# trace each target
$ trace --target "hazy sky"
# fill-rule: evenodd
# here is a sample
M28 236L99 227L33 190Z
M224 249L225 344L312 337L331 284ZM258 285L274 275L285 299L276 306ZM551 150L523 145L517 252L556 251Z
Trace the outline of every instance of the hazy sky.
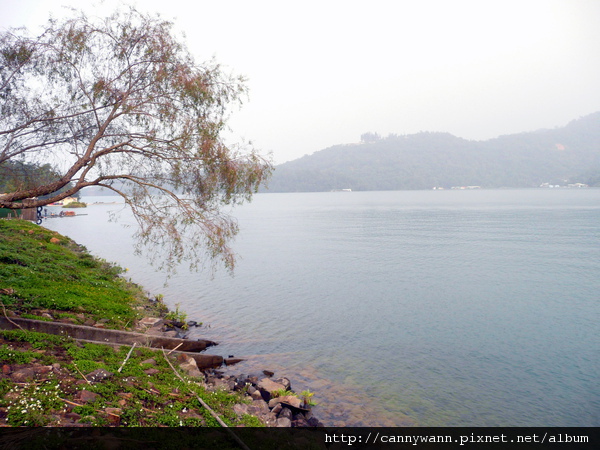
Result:
M214 57L230 72L247 76L250 93L249 101L231 117L232 139L250 140L266 153L271 151L277 164L338 144L357 142L363 132L407 134L423 131L444 131L469 139L486 139L500 135L564 125L573 119L600 110L600 0L286 0L146 0L128 2L143 11L156 12L175 22L177 29L185 33L188 47L200 62ZM115 0L86 4L79 0L0 0L0 28L24 25L34 31L49 18L66 14L61 5L73 5L98 16L111 12L119 2Z

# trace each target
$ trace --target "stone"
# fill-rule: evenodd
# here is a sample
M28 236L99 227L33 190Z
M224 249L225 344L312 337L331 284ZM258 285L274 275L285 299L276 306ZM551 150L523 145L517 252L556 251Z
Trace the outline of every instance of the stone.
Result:
M283 407L282 408L278 415L280 417L285 417L291 420L290 421L291 423L292 415L293 415L291 410L289 408ZM281 403L280 404L281 406Z
M285 390L284 386L282 384L275 382L272 380L268 378L264 378L258 382L258 388L263 390L269 393L270 394L275 391L280 390Z
M50 240L50 243L57 244L61 242L60 239L58 239L54 237L53 236Z
M157 363L155 359L151 358L146 360L145 360L140 363L141 364L146 364L153 365L153 366L157 365Z
M322 425L315 417L312 417L307 420L308 426L313 427L318 427Z
M35 377L35 373L33 369L31 368L23 368L12 373L11 378L13 381L18 383L20 382L24 382L29 380L33 380Z
M281 417L277 419L276 423L276 427L291 427L291 421L289 418L285 417Z
M98 394L82 389L84 390L79 391L79 392L76 397L80 402L86 403L95 402L98 397Z
M285 377L281 377L276 380L275 381L280 384L283 385L285 390L291 390L291 383L289 379Z
M254 414L261 413L266 413L270 412L270 410L267 404L264 400L254 400L250 406L249 410L253 411Z
M267 370L263 370L263 374L267 376L268 377L272 377L274 374L274 372Z
M2 367L2 371L3 375L7 375L10 374L11 370L10 366L6 364L5 363Z
M253 391L250 395L253 400L263 400L261 392L258 390L254 389L254 393Z
M110 407L103 410L107 413L108 417L109 424L113 425L114 426L118 426L120 423L122 411L120 408L114 408Z
M271 412L277 415L278 414L280 413L283 408L284 407L280 404L282 403L278 403L272 408ZM271 402L269 402L269 406L271 407Z
M162 325L163 321L161 318L147 317L145 317L139 321L138 324L147 327L152 327L160 325Z
M197 364L194 358L188 356L184 354L180 354L177 356L177 360L180 364L180 368L186 372L190 376L196 377L200 377L203 375L198 368Z
M86 375L87 380L91 382L100 382L113 376L113 373L109 372L104 369L97 369L92 372Z
M150 369L144 370L144 373L151 376L156 374L159 373L160 373L160 371L159 369L151 368Z
M302 406L302 402L298 397L291 395L287 396L283 396L279 398L280 403L286 404L291 406L295 408L301 408Z
M294 420L292 423L294 427L309 427L307 420L303 419L296 419L298 420Z
M233 411L239 416L241 416L245 414L248 414L249 405L243 404L235 404L233 407Z
M33 369L36 375L41 375L46 374L51 372L53 368L50 366L35 365L34 364Z
M49 313L45 312L43 313L42 313L40 317L43 318L47 319L54 320L54 319Z

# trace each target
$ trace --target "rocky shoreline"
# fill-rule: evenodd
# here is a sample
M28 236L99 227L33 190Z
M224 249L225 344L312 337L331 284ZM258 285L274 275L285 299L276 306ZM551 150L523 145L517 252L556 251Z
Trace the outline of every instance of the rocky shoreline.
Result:
M228 375L217 368L199 369L195 359L189 356L182 354L176 358L180 368L189 376L199 380L209 391L225 390L242 394L247 398L248 403L239 403L234 406L234 411L240 416L248 414L256 417L268 427L325 427L313 414L310 398L313 394L308 393L303 397L301 393L294 392L289 378L285 377L275 378L275 374L267 369L258 374L250 374ZM184 323L158 318L146 317L139 322L137 330L150 334L187 339L188 332L182 328ZM231 357L224 359L224 364L232 365L242 360ZM198 326L196 322L192 321L185 324L188 328Z

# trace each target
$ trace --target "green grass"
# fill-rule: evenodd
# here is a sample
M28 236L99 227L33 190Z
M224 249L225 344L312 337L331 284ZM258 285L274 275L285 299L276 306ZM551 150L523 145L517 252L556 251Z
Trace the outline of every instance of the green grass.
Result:
M8 308L24 313L34 310L60 310L65 312L84 313L96 319L109 318L108 327L121 328L135 319L137 315L132 307L139 292L118 275L123 271L116 266L94 258L70 239L26 221L10 220L0 220L0 288L11 293L0 293L0 301Z

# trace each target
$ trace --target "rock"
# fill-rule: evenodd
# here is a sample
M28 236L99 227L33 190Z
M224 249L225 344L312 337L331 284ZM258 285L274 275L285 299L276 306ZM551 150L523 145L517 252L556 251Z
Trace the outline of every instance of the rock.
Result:
M280 384L283 385L285 390L291 390L291 383L289 379L284 377L282 377L275 380L275 381Z
M145 360L140 363L141 364L147 364L155 366L157 363L155 359L151 358L146 360Z
M308 426L313 427L318 427L323 425L314 417L312 417L307 420Z
M11 370L10 366L6 364L5 363L2 367L2 371L3 375L7 375L10 374Z
M291 395L287 395L289 396L283 396L278 398L279 402L285 404L289 405L295 408L301 408L302 406L302 402L298 397Z
M83 324L83 325L88 326L94 326L96 323L93 319L89 318L88 319L87 318Z
M54 320L54 319L49 313L45 312L43 313L42 313L40 317L43 318L47 319Z
M264 400L254 400L250 406L249 410L252 410L254 414L262 413L266 413L270 412L270 410L267 404Z
M33 369L36 375L43 375L51 372L53 368L51 367L53 366L47 366L37 365L37 364L33 366Z
M267 376L268 377L272 377L274 374L274 372L267 370L263 370L263 374Z
M160 371L159 369L151 368L150 369L144 370L144 373L151 376L156 374L159 373L160 373Z
M122 411L120 408L115 408L109 407L104 410L107 414L109 423L114 426L118 426L120 423Z
M203 375L198 368L197 364L194 358L188 356L180 353L177 357L178 362L180 363L180 367L190 376L195 377L200 377Z
M91 382L100 382L113 376L113 373L109 372L104 369L97 369L92 372L86 375L87 380Z
M163 320L160 318L149 317L145 317L139 321L138 324L147 327L152 327L157 326L163 323Z
M11 378L13 381L18 383L23 382L30 380L33 380L35 377L35 373L33 369L31 368L23 368L12 373Z
M254 392L251 393L250 396L253 400L263 400L261 392L258 390L254 389Z
M280 413L283 408L284 407L280 404L282 403L278 403L272 408L271 412L277 415ZM271 407L271 402L269 402L269 407Z
M275 391L280 390L285 390L284 386L282 384L275 382L272 380L268 378L264 378L258 382L258 388L263 390L269 393L270 394Z
M279 417L285 417L289 419L290 419L290 423L293 415L291 410L288 408L283 407L280 412L278 416Z
M292 426L295 427L309 427L309 426L308 422L304 419L299 419L292 421Z
M61 242L60 239L58 239L54 237L53 236L50 240L50 243L57 244Z
M241 416L245 414L248 414L249 405L245 404L235 404L233 407L233 411L239 416Z
M276 423L276 427L291 427L291 421L289 418L285 417L281 417L277 419Z
M79 392L75 398L79 400L81 402L86 403L95 402L98 397L98 394L82 389L84 390L79 391Z

